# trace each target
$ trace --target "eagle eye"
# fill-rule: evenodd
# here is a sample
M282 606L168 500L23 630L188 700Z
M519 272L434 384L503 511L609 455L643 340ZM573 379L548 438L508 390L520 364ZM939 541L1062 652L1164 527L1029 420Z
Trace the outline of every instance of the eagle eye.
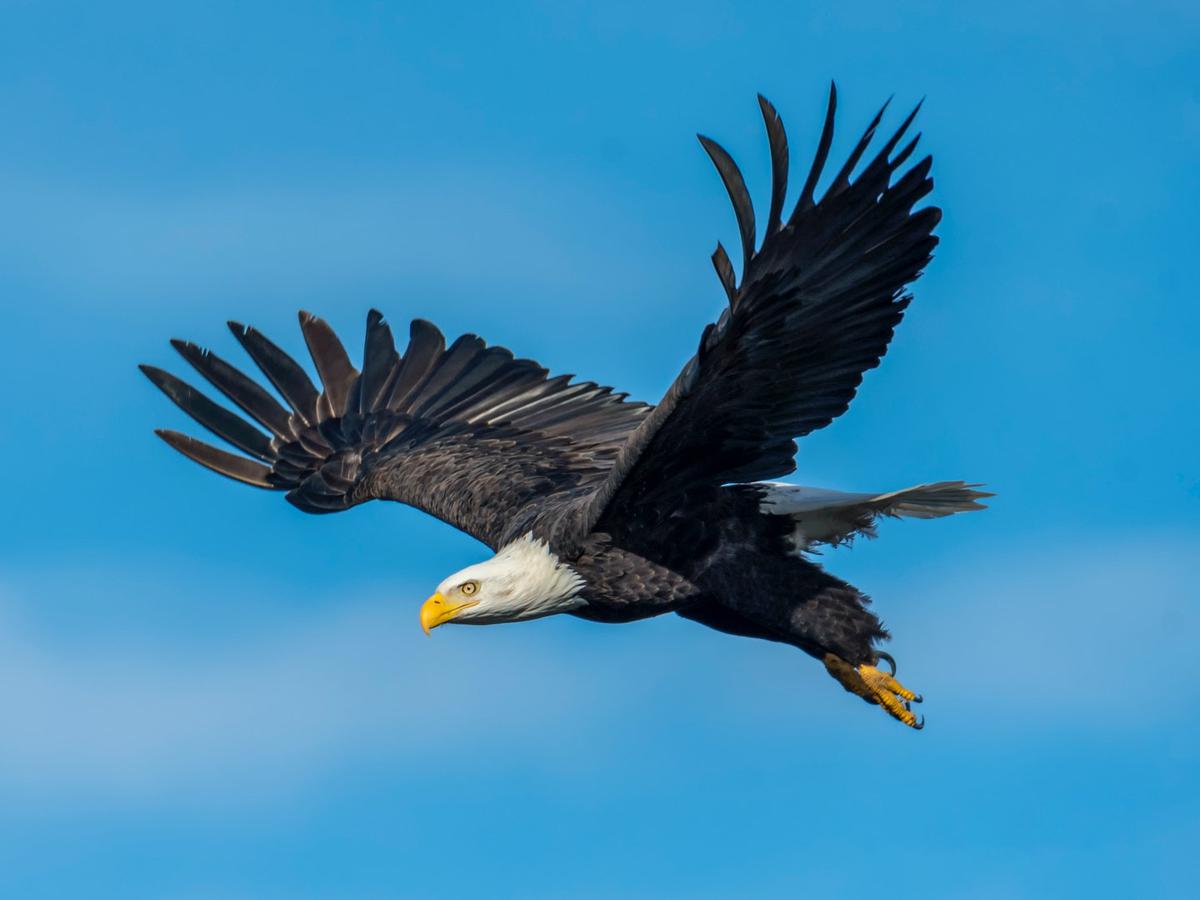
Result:
M462 584L459 589L466 596L471 596L475 594L479 587L478 581L471 580L473 581L468 581Z

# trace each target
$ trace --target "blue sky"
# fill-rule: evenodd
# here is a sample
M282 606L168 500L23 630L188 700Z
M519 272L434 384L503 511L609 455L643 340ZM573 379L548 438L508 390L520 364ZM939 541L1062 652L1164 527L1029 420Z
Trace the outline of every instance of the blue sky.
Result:
M507 8L374 3L1 4L0 41L0 371L11 396L0 452L7 483L0 555L0 895L28 898L792 897L804 894L945 898L1190 896L1200 827L1194 670L1200 528L1194 265L1200 141L1200 19L1191 3L856 4L530 4ZM655 401L723 302L707 258L715 240L736 241L727 200L693 133L715 136L740 160L761 205L770 173L754 93L771 96L789 127L796 159L811 153L829 78L841 87L840 154L887 95L897 95L891 122L923 95L923 146L934 154L942 244L889 354L843 419L802 443L797 480L847 489L886 489L948 477L987 481L999 494L989 512L945 521L885 523L879 540L828 555L827 564L877 598L905 679L927 695L928 729L913 735L845 694L802 653L716 634L672 617L615 629L566 620L420 634L415 611L432 584L485 553L475 542L413 511L376 504L334 517L304 517L277 497L218 480L170 453L149 431L186 422L134 369L139 361L173 365L168 337L186 336L238 357L223 321L248 320L297 353L296 308L325 314L355 347L371 305L397 322L418 315Z

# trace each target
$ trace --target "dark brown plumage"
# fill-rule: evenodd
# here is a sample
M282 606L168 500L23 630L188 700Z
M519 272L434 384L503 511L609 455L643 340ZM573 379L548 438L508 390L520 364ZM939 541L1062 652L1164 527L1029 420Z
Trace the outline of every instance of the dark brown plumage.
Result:
M159 368L142 366L149 379L198 422L241 453L230 453L170 430L158 432L171 446L203 465L247 484L284 491L305 512L334 512L371 499L391 499L420 508L500 549L529 534L585 583L569 611L597 621L628 621L670 611L730 633L790 643L823 660L844 685L914 726L918 722L903 705L912 695L874 668L887 634L859 591L826 572L804 555L814 543L840 543L871 530L878 515L937 516L980 507L981 493L958 481L927 485L888 494L844 494L761 482L794 471L795 439L825 426L847 409L867 370L878 365L911 298L904 290L931 258L940 210L914 207L932 190L929 156L906 168L918 139L902 144L916 109L855 174L883 117L882 109L817 199L831 145L837 93L833 88L815 155L791 213L783 220L790 162L782 121L770 103L759 97L771 154L772 190L761 247L749 193L734 161L716 142L700 137L732 201L742 244L741 283L720 244L712 259L729 303L658 405L653 408L589 382L574 383L467 334L447 347L439 330L423 320L413 321L408 346L399 354L381 313L369 313L361 373L325 322L302 312L301 328L320 381L320 390L296 361L254 329L231 322L234 335L285 404L220 358L187 342L172 341L177 351L247 417L238 416Z

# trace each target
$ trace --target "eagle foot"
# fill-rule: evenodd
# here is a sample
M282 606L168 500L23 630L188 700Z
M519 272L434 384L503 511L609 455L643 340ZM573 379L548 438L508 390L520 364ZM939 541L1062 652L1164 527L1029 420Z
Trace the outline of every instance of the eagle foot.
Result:
M846 690L882 707L889 715L915 730L924 728L924 717L918 717L911 710L911 703L922 703L922 697L916 694L895 679L895 663L890 655L881 653L878 657L888 663L891 673L885 672L871 665L854 666L832 653L827 653L823 660L828 671Z

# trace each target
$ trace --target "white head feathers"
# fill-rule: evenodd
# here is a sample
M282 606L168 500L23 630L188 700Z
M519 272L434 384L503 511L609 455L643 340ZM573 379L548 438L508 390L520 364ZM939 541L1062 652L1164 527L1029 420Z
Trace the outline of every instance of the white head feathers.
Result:
M470 595L473 604L455 615L453 621L466 624L487 624L530 619L579 608L587 603L578 596L585 585L583 578L551 552L546 542L529 533L505 546L491 559L468 567L446 578L438 587L438 593L447 598L461 592L462 585L474 582L477 586Z

